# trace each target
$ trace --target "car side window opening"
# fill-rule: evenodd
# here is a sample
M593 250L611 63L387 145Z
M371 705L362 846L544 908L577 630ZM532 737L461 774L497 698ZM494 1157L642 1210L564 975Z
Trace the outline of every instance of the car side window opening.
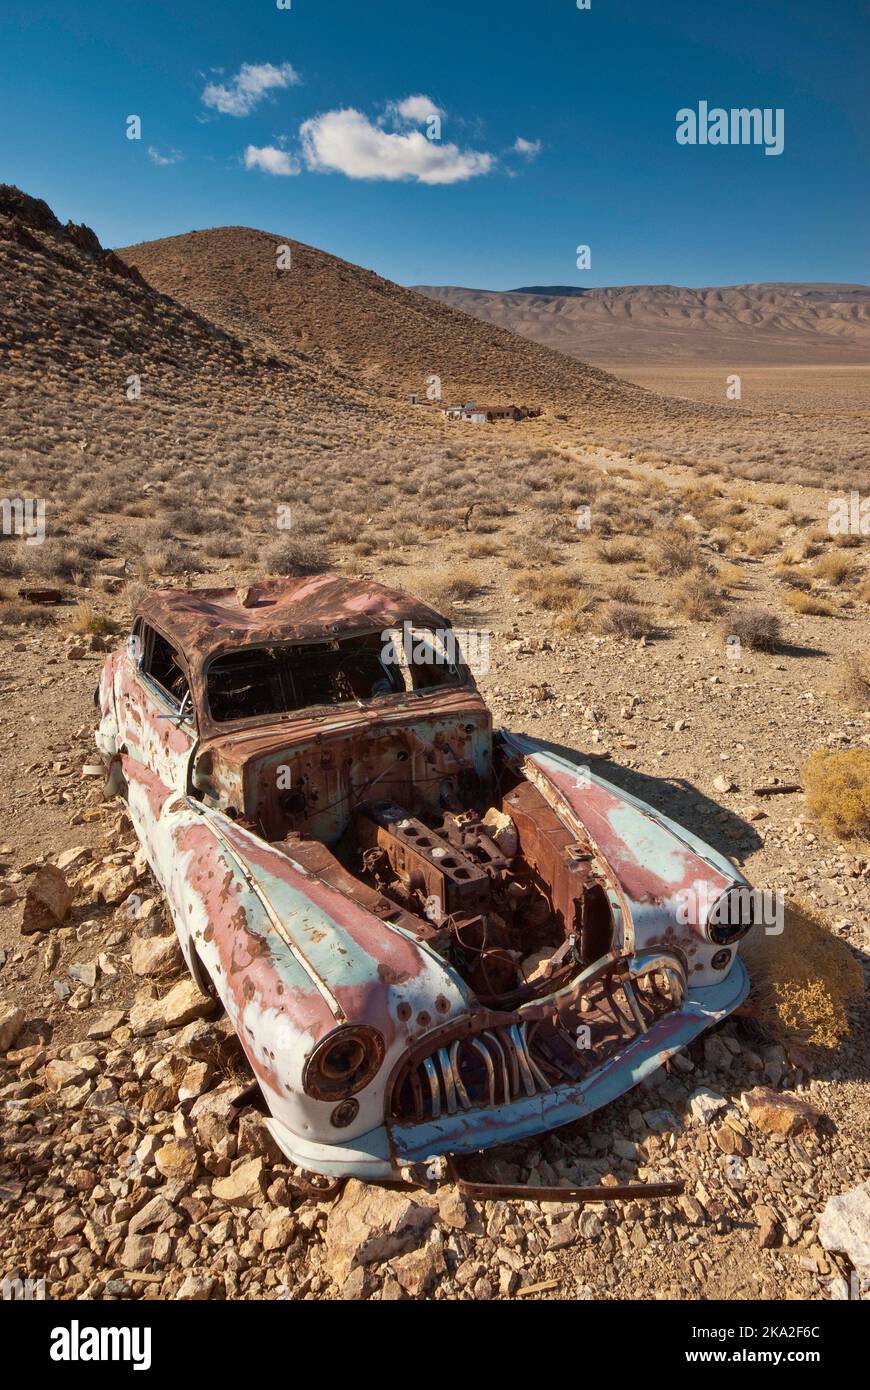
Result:
M139 635L141 656L140 669L150 682L157 685L180 709L187 699L187 708L190 712L190 695L188 683L175 651L169 642L160 634L143 623L138 635L134 629L134 636Z
M320 705L352 703L462 681L456 664L437 648L434 634L420 634L409 659L400 639L394 642L378 632L352 638L282 647L241 649L215 659L209 666L207 677L208 702L212 718L217 722L278 715Z

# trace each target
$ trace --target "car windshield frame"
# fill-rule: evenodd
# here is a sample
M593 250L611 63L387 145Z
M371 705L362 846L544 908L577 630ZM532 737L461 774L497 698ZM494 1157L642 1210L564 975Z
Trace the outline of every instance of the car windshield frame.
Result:
M377 628L301 641L261 642L228 647L213 654L204 664L201 672L203 711L206 719L218 730L238 725L272 723L295 719L309 712L328 710L335 711L364 708L374 703L389 703L415 696L427 696L439 691L468 689L473 683L457 643L452 661L443 644L427 640L449 633L453 642L452 629L439 629L414 626L411 630L413 636L412 659L408 660L407 641L403 641L403 628L384 630ZM303 653L317 651L340 653L342 647L350 648L346 655L352 658L354 644L360 644L359 656L372 657L376 652L364 648L366 639L379 638L382 654L380 660L385 679L389 679L391 663L384 662L383 653L391 643L396 668L402 675L403 687L343 698L316 700L297 703L281 702L282 707L248 714L239 713L227 718L215 712L213 677L216 663L259 653ZM446 667L447 678L415 686L413 672ZM420 640L435 658L427 661L425 652L420 650ZM279 675L292 677L292 670L288 662Z

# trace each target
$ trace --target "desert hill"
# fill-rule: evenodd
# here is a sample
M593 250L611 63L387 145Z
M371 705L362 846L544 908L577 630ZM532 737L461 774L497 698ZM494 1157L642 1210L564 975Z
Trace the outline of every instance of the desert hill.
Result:
M634 387L497 326L493 326L322 251L284 237L242 227L222 227L121 248L117 253L155 288L231 332L246 335L267 350L291 348L352 371L360 382L387 393L425 392L425 379L433 373L441 379L443 399L509 399L558 407L611 411L625 408L684 413L685 407L661 403ZM288 269L277 269L278 247L290 247L291 261Z
M0 372L4 383L0 422L0 490L48 498L50 543L33 549L29 565L48 569L50 553L82 519L155 516L160 497L185 495L191 505L185 533L204 533L217 501L232 489L232 526L274 525L275 503L292 501L286 478L299 475L303 462L317 469L322 453L346 447L364 432L376 432L385 424L386 412L350 375L287 346L268 351L227 331L150 287L113 253L105 251L89 227L60 223L46 203L4 184L0 188ZM186 528L162 521L144 543L175 542Z
M769 365L870 363L870 287L864 285L767 283L695 289L666 285L647 285L594 289L566 286L531 286L500 293L452 286L416 286L417 292L576 358L605 365L674 363L736 366L756 363Z
M339 400L350 383L347 379L328 381L297 351L265 352L153 289L114 252L104 250L90 227L71 223L63 226L44 201L30 197L12 185L0 185L0 262L5 290L0 307L0 359L8 370L85 376L89 381L135 373L178 381L187 377L222 379L227 386L266 372L280 378L285 388L301 390L316 383Z

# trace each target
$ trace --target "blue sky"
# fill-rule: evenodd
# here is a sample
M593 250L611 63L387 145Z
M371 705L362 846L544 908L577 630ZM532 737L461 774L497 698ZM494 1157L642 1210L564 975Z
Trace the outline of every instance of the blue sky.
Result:
M0 23L0 177L48 201L60 217L90 223L107 246L225 224L245 224L308 242L399 281L505 288L526 284L720 284L759 280L869 281L870 215L870 0L592 0L588 11L571 0L294 0L282 11L274 0L3 1ZM675 114L703 100L714 106L783 109L784 152L769 157L761 145L678 145ZM441 141L426 140L425 107L441 112ZM126 118L134 113L142 119L142 139L126 139ZM591 246L591 269L576 268L577 245Z

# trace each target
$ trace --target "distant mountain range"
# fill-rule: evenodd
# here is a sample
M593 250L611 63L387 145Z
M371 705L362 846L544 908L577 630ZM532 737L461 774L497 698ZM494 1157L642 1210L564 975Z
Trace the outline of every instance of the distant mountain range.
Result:
M451 286L414 286L419 293L571 356L600 365L689 364L723 366L820 364L870 364L870 286L853 284L799 283L761 283L707 288L687 288L669 285L625 286L594 289L572 286L526 286L507 291L487 291Z

